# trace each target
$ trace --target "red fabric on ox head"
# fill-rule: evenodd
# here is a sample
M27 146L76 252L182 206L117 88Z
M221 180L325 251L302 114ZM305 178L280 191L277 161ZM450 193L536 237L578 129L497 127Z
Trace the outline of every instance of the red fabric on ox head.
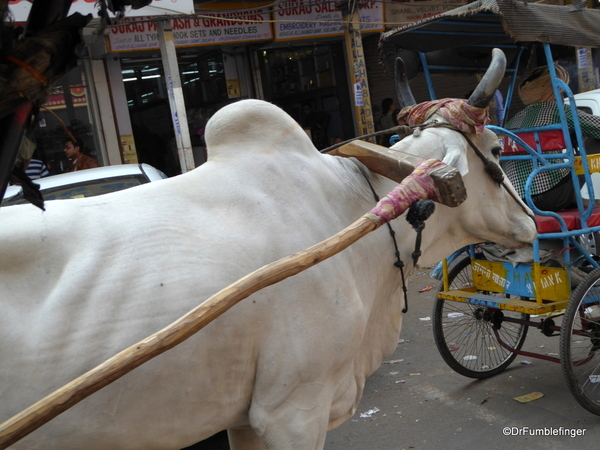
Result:
M402 125L406 124L411 126L424 124L427 121L435 114L440 115L452 125L461 131L472 134L480 134L491 121L489 114L489 108L479 108L469 105L466 99L443 99L425 102L416 105L403 108L398 115L398 124Z

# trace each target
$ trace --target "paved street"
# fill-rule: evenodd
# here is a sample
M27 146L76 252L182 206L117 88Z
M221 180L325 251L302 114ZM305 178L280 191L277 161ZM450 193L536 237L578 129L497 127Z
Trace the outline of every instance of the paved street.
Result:
M561 365L536 359L518 357L508 369L494 378L479 381L466 378L453 372L441 358L434 343L431 322L423 319L431 316L433 300L438 283L422 271L415 271L409 282L409 310L406 315L397 350L367 382L361 403L354 417L328 434L325 450L358 449L370 450L423 449L509 449L553 449L596 448L600 440L600 416L593 415L578 405L570 393L563 379ZM545 337L538 330L530 329L523 350L558 354L559 337ZM584 436L502 435L505 427L528 427L532 429L541 429L540 433L565 433L564 428ZM527 403L519 403L513 398L539 391L545 396ZM417 291L427 286L435 286L432 290L421 293ZM376 408L370 417L359 416ZM520 432L517 428L510 428L511 433ZM522 360L531 361L529 365L522 364Z

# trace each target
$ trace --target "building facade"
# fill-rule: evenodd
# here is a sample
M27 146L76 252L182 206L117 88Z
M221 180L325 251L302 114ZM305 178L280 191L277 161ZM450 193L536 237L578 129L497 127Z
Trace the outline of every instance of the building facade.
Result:
M349 61L356 50L347 38L346 20L336 3L322 0L284 0L277 2L195 2L188 0L153 0L154 10L131 11L123 21L98 35L96 18L84 32L86 48L78 66L56 85L40 113L34 137L37 144L37 157L48 163L51 173L63 172L67 164L62 150L67 128L84 143L85 151L104 165L146 162L173 176L194 167L182 160L181 146L189 146L195 167L207 160L203 135L206 123L217 110L230 103L246 98L264 99L281 107L303 126L318 148L324 148L334 140L355 137L377 126L382 99L396 97L390 64L382 64L379 43L380 32L422 19L467 3L463 0L414 0L361 2L359 12L362 60ZM434 81L439 97L464 97L477 83L477 76L437 74ZM411 83L417 102L429 100L426 83L419 71L418 57L406 53L404 57L413 70ZM90 0L74 0L71 12L94 13L94 3ZM176 69L168 68L165 41L173 44ZM174 84L180 91L184 106L173 103ZM10 6L16 11L29 2L14 0ZM399 49L384 48L383 53L395 54ZM358 118L356 105L366 106ZM186 134L183 142L177 135Z

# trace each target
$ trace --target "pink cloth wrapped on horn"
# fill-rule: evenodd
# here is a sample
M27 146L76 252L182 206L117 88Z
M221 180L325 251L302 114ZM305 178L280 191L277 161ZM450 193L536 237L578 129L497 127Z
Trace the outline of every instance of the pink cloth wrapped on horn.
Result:
M403 108L398 115L398 125L421 125L431 118L435 114L440 115L456 128L466 133L476 134L480 134L491 121L489 114L489 108L478 108L468 104L467 100L452 98L424 102L416 105Z

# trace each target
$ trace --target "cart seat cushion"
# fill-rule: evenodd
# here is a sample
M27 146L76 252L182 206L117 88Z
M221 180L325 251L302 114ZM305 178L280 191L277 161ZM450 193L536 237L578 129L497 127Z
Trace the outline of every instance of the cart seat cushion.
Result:
M535 217L538 233L560 232L561 231L559 222L554 217L546 216L541 216L536 214ZM557 212L564 220L568 230L581 229L581 223L578 210L575 208L573 209L569 209ZM600 226L600 207L596 207L593 211L587 222L588 227Z
M566 148L566 144L562 130L545 130L537 133L529 132L516 133L525 143L535 150L537 149L537 143L539 143L542 151L547 152L562 150ZM503 156L521 154L527 154L526 150L514 140L507 136L503 141Z

